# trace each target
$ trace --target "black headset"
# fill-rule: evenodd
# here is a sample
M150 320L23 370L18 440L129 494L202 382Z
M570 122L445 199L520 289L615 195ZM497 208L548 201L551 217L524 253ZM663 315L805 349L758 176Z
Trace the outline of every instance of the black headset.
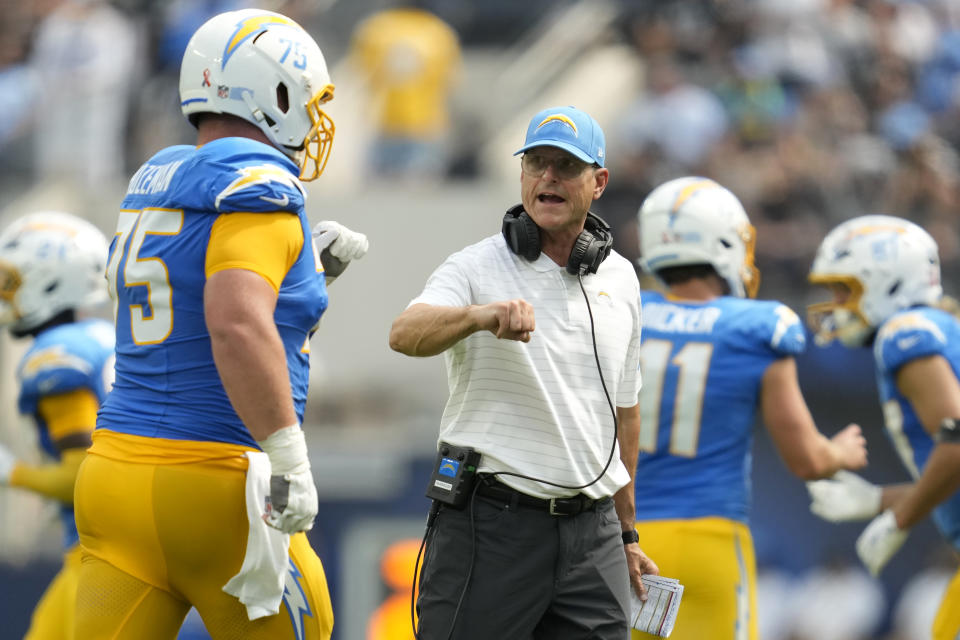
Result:
M571 251L566 267L567 272L573 275L582 275L596 272L603 260L607 258L613 245L613 240L610 227L602 218L588 211L583 230L577 238ZM541 252L540 229L524 209L521 203L510 208L504 216L501 230L507 244L514 253L530 261L536 260Z
M588 211L583 230L576 240L566 266L567 272L576 276L585 300L590 321L590 331L599 379L611 413L614 427L613 438L606 463L598 475L588 483L579 485L565 485L514 472L494 471L483 474L489 477L509 475L568 489L583 489L597 483L606 473L613 459L618 440L618 424L617 415L605 382L597 348L594 318L582 279L583 275L596 272L602 262L610 253L613 242L610 226L600 217ZM525 211L521 203L510 208L503 217L502 233L510 249L516 254L530 261L536 260L541 253L540 229ZM458 616L470 583L477 553L476 529L474 521L474 499L480 482L476 482L471 493L470 503L471 549L470 561L464 582L447 636L447 640L452 640ZM415 639L420 637L415 620L416 601L414 596L418 582L418 570L428 537L439 513L441 503L434 499L427 519L426 528L415 562L410 598L410 617Z

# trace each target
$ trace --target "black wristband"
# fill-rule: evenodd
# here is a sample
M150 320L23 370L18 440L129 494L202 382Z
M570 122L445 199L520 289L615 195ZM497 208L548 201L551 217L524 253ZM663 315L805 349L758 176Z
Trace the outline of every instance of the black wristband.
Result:
M638 532L634 529L630 529L630 530L622 532L621 537L622 537L623 544L639 543L639 536Z
M936 442L953 443L960 443L960 419L956 418L946 418L941 422L939 431L936 437Z

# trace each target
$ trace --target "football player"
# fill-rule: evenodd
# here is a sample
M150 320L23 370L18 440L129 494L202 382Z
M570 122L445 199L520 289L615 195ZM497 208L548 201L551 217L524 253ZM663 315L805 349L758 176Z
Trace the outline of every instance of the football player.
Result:
M856 541L856 552L869 571L876 576L905 541L911 528L932 512L935 525L955 551L960 552L960 328L956 301L943 296L938 248L932 237L916 224L900 218L882 215L867 215L848 220L831 231L821 243L809 274L810 283L829 289L831 300L810 306L809 318L821 342L837 339L847 348L872 347L875 359L879 394L888 435L915 484L877 486L850 472L808 484L812 512L832 522L873 519ZM960 635L960 571L947 587L933 626L933 640L953 640Z
M73 511L74 483L95 426L97 412L113 381L114 328L108 321L80 316L107 299L104 274L108 246L102 233L90 223L71 214L59 212L37 212L18 218L0 234L0 325L6 326L13 336L33 340L15 371L20 388L18 402L20 412L34 418L45 462L33 464L17 459L9 449L0 443L0 485L29 490L59 503L65 551L63 566L36 605L26 638L30 640L72 638L77 580L81 559Z
M683 176L658 186L645 200L638 214L643 269L663 283L666 292L642 291L643 324L640 456L635 490L637 529L644 550L657 560L662 575L678 579L686 586L681 610L671 637L675 640L757 639L755 554L748 524L753 423L757 409L788 469L803 480L829 476L841 469L859 469L866 464L865 441L858 425L849 425L829 439L818 431L799 388L795 358L805 347L805 336L798 315L779 302L754 300L760 280L754 264L754 230L740 202L730 191L710 179Z
M312 527L319 505L301 423L307 395L310 339L328 302L323 259L333 256L339 269L367 251L366 237L336 224L322 225L314 243L304 209L304 182L318 177L326 165L334 133L333 122L323 109L334 91L320 47L302 27L283 15L254 8L215 15L190 38L180 70L181 111L197 129L196 145L171 146L155 154L132 176L121 208L107 266L108 287L116 303L116 383L99 414L93 442L77 480L76 516L83 556L78 592L76 638L172 639L191 605L197 609L213 639L329 639L333 617L324 571L304 532Z

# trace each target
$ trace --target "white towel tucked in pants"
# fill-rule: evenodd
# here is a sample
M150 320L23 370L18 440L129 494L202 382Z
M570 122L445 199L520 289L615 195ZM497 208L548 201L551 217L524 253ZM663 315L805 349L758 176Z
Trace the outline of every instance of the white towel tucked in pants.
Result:
M223 587L223 591L238 598L246 607L249 620L253 620L278 613L284 592L284 580L288 567L288 553L290 536L267 525L262 518L266 498L270 492L271 465L267 453L248 451L249 466L246 478L246 505L249 527L245 556L240 571Z

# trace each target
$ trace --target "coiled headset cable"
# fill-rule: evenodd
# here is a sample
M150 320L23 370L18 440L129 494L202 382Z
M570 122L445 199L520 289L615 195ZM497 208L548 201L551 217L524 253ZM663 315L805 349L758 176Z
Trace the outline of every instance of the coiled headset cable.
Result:
M583 285L582 271L577 273L577 280L588 310L594 356L600 380L613 420L614 432L607 460L599 475L589 482L581 485L567 485L541 479L516 472L496 471L483 473L483 477L512 476L565 489L580 490L592 486L602 479L611 465L618 441L618 424L617 415L604 378L598 352L594 318L588 296ZM474 504L479 482L479 478L471 491L469 511L471 535L471 554L468 569L447 636L447 640L452 639L458 617L469 586L476 557L476 530L474 518ZM416 557L411 590L410 611L412 627L416 640L421 640L417 627L415 613L415 597L418 580L418 570L425 546L440 510L440 501L434 500L428 515L424 534Z

